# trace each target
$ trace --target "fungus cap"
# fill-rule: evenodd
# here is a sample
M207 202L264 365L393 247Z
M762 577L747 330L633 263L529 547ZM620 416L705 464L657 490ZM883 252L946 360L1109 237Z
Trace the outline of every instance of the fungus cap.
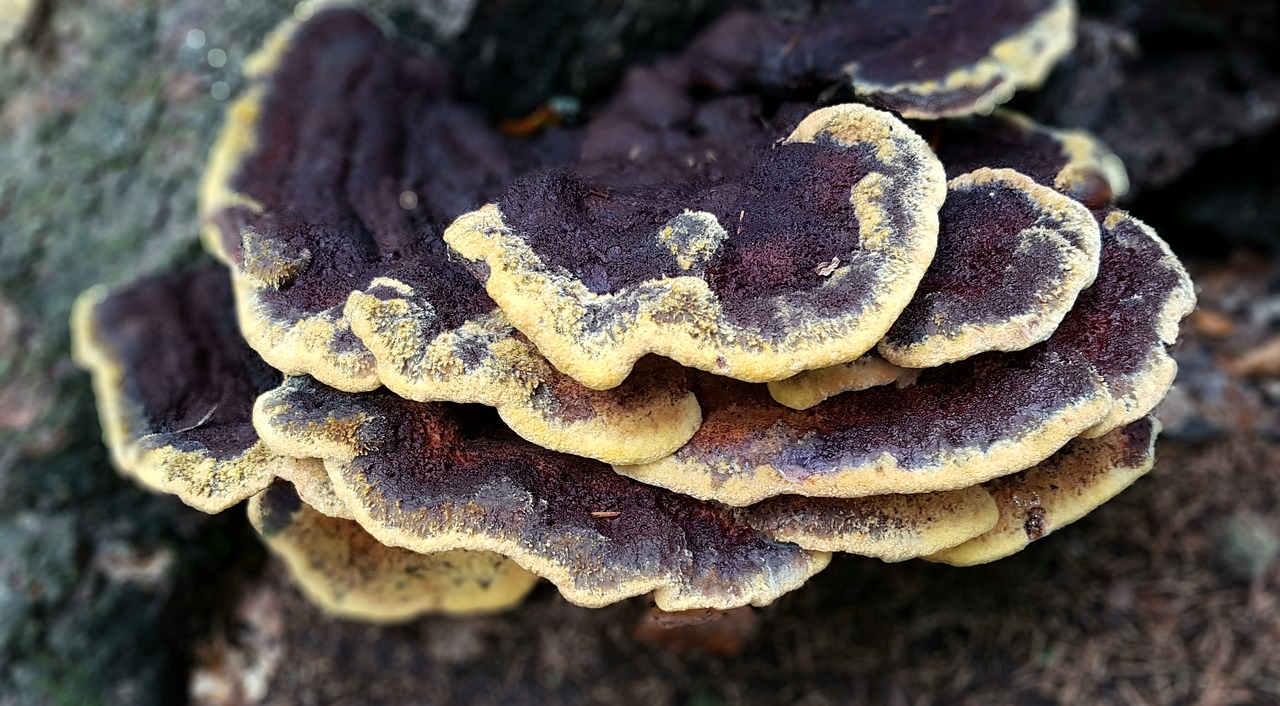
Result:
M1052 187L1092 209L1105 207L1128 191L1128 179L1123 163L1109 148L1086 131L1051 128L1038 124L1027 116L1002 108L989 115L941 122L929 126L931 141L950 179L984 167L1014 169L1042 185Z
M996 503L982 486L972 486L964 489L931 493L885 495L848 499L782 496L769 499L743 510L743 515L751 526L777 540L791 542L810 550L846 552L896 562L928 555L957 545L987 533L995 527L999 514Z
M206 512L219 512L263 490L277 474L289 474L300 461L273 453L260 442L251 424L251 408L258 394L279 384L282 375L265 364L239 337L231 311L231 295L227 274L215 268L150 277L113 290L100 286L85 291L75 303L72 319L73 358L92 375L104 438L118 468L152 490L174 494L188 504Z
M987 116L946 121L929 126L925 131L952 179L983 169L1016 170L1043 186L1051 187L1092 209L1103 218L1112 210L1114 197L1127 191L1127 177L1120 161L1107 147L1085 132L1049 128L1035 123L1025 116L1003 109ZM798 409L805 409L841 392L861 390L872 385L896 381L903 385L914 379L910 371L885 367L888 363L865 368L855 363L803 372L790 379L770 383L770 389L780 402ZM1190 286L1184 275L1184 284L1169 291L1180 290ZM944 205L943 217L954 210ZM1185 295L1179 293L1175 299L1185 302Z
M603 389L621 384L638 358L654 352L695 368L752 381L780 380L801 370L853 360L871 348L902 310L935 253L938 210L945 195L942 168L921 138L890 114L856 104L814 110L776 147L763 135L715 160L674 165L661 153L620 165L583 162L572 170L546 170L518 179L499 201L457 219L443 235L511 320L557 368L589 387Z
M989 353L947 365L920 371L914 382L902 387L886 385L842 394L801 412L774 403L765 386L708 378L695 388L704 411L704 422L691 441L670 457L649 464L614 467L622 475L696 497L743 507L777 495L848 498L887 494L932 492L966 487L1032 466L1104 417L1110 402L1102 382L1085 361L1039 347L1016 353Z
M316 605L332 615L376 623L403 622L428 613L463 615L501 611L517 605L536 584L538 579L502 556L487 552L454 551L424 554L381 544L352 521L327 516L306 505L288 482L277 481L249 501L249 519L269 548L285 562L295 582Z
M505 423L523 437L543 447L613 463L645 462L666 456L689 440L701 421L700 407L688 386L688 374L677 365L652 358L638 363L638 373L616 388L602 391L589 389L555 369L524 336L512 329L505 315L490 303L490 311L473 316L450 329L441 330L436 311L405 284L384 277L374 280L366 290L351 293L344 312L353 329L372 352L380 381L389 389L406 399L486 404L495 407Z
M518 433L544 446L619 463L643 462L666 455L689 439L701 419L678 369L659 370L612 394L588 391L557 372L510 324L473 278L449 256L438 234L453 216L481 204L520 169L560 154L556 141L516 145L489 130L477 113L454 102L447 92L447 69L392 39L357 11L322 12L306 23L281 29L251 64L251 86L229 112L226 127L213 150L202 191L205 244L235 272L238 314L245 337L272 365L290 375L308 374L340 389L359 391L385 385L406 398L492 404Z
M727 16L702 35L687 53L688 60L703 80L723 91L756 84L773 87L825 86L835 81L847 80L858 94L872 103L909 117L930 119L990 112L995 106L1010 99L1016 89L1036 87L1044 80L1052 66L1074 46L1076 10L1073 0L998 0L964 1L912 0L889 3L863 0L835 4L807 18L788 20L761 13L737 13Z
M1049 459L1035 467L985 484L999 509L999 522L986 533L925 558L958 566L966 566L990 562L1011 555L1058 529L1077 520L1119 493L1151 469L1154 462L1154 444L1160 425L1154 418L1148 417L1115 429L1098 438L1074 440Z
M307 507L328 517L354 521L354 517L344 501L336 495L322 461L317 458L296 458L297 463L284 472L279 473L278 477L292 485L295 493Z
M1177 341L1180 321L1194 311L1196 300L1194 286L1183 265L1153 229L1123 210L1111 209L1095 213L1101 225L1103 251L1098 280L1080 296L1075 310L1059 328L1063 342L1081 356L1088 357L1106 383L1111 402L1109 414L1082 434L1093 438L1145 417L1157 406L1172 385L1177 372L1177 365L1167 348Z
M1089 210L1077 202L1012 170L982 168L950 180L948 198L941 211L938 253L909 304L876 348L889 363L908 368L932 367L989 351L1018 351L1047 339L1072 307L1079 293L1093 282L1098 270L1100 243L1098 226Z
M908 383L914 380L917 372L891 364L873 350L850 362L801 372L789 378L768 383L768 390L775 401L787 407L798 410L808 409L837 394L844 392L857 391L901 381Z
M664 611L768 604L826 566L830 555L771 540L734 516L731 510L621 478L600 462L548 451L510 435L482 408L408 401L384 392L345 394L304 378L294 378L261 398L255 411L255 425L273 447L283 452L322 454L335 489L361 525L380 542L424 553L461 549L495 551L553 582L569 601L593 608L652 591L654 600Z
M838 395L804 411L782 410L759 387L706 378L697 388L705 422L690 442L666 460L617 469L626 476L705 499L744 506L778 494L842 497L955 489L1012 473L1036 464L1078 435L1095 437L1148 415L1171 386L1177 367L1165 348L1176 340L1179 321L1194 308L1194 291L1184 268L1153 231L1121 210L1100 211L1102 248L1098 275L1048 340L1018 353L992 352L922 371L902 388L883 386Z

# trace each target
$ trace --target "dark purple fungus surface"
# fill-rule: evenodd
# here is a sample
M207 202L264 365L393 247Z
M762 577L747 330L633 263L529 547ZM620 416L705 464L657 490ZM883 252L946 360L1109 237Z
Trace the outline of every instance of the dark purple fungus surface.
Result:
M279 384L282 376L263 362L245 343L237 330L228 275L218 267L151 277L114 290L96 286L78 299L72 323L75 361L92 373L104 437L119 468L150 488L179 496L185 502L207 512L218 512L261 491L276 474L287 474L297 462L271 453L260 442L251 422L251 409L258 394Z
M462 549L496 551L555 583L570 601L597 607L652 590L659 606L668 610L763 605L798 586L826 565L828 557L767 538L734 515L733 510L625 479L600 462L556 453L530 444L509 433L487 409L438 403L416 403L382 392L345 394L304 378L294 378L260 400L256 418L260 430L276 448L322 453L338 494L345 499L362 526L381 542L422 552Z
M337 9L290 28L250 66L263 66L239 103L232 108L205 186L204 215L213 228L205 239L233 267L244 334L271 364L289 374L308 374L343 390L365 390L384 385L406 398L495 405L515 431L543 446L613 462L637 462L668 454L689 438L699 422L697 405L673 366L615 393L592 392L563 377L515 331L473 277L450 257L439 235L452 218L498 195L513 175L537 163L569 156L562 138L519 144L490 130L476 113L450 97L447 67L390 38L359 12Z
M1176 339L1178 322L1194 307L1194 294L1185 270L1150 229L1121 210L1102 213L1102 252L1096 284L1085 290L1049 340L1019 352L984 354L922 371L911 381L840 394L802 412L783 408L773 402L764 388L706 375L696 389L704 411L704 423L690 443L668 458L649 464L618 468L628 476L695 496L743 506L779 494L843 497L960 488L1025 469L1040 462L1077 435L1099 436L1148 414L1171 385L1177 367L1165 348Z
M788 129L749 119L751 112L731 98L704 104L702 110L724 109L732 118L707 119L705 133L682 140L660 131L662 149L649 153L643 140L621 153L628 140L600 129L586 143L604 156L565 168L535 172L517 179L497 203L458 219L445 233L446 242L466 260L510 319L559 370L595 389L619 385L639 357L654 352L692 367L752 381L781 379L801 370L842 362L864 354L898 316L934 254L938 210L945 195L941 166L918 135L887 113L854 104L819 109ZM681 115L690 104L671 98L672 115ZM657 119L649 114L630 123L640 127Z
M1128 180L1123 166L1109 148L1086 132L1049 128L1035 123L1025 116L1001 109L988 116L973 117L920 126L935 148L946 169L949 179L984 167L1013 169L1043 185L1052 187L1091 208L1101 208L1111 203L1128 190Z
M786 19L765 13L740 12L727 16L702 35L687 53L688 61L700 80L722 91L749 86L798 88L847 81L868 101L911 118L938 118L990 112L995 106L1008 100L1017 88L1039 86L1050 69L1075 43L1075 4L1069 0L983 0L979 2L916 0L889 3L864 0L835 4L804 19Z
M919 369L959 360L984 351L1020 351L1049 337L1076 301L1077 295L1094 281L1097 272L1100 246L1098 226L1088 209L1071 199L1012 170L981 169L950 181L948 199L942 208L938 252L912 300L877 347L881 355L892 364Z

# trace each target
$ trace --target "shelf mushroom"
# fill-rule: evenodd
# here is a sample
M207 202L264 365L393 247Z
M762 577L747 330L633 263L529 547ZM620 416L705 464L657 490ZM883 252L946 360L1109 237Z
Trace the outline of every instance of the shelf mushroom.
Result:
M1010 555L1104 502L1151 468L1157 424L1149 417L1177 370L1167 350L1195 299L1186 271L1152 229L1113 205L1125 178L1113 155L1089 136L1052 130L1008 112L921 124L866 105L814 106L811 93L821 82L845 78L866 99L912 117L987 112L1017 87L1036 83L1071 43L1074 5L1066 0L995 0L978 4L905 2L867 21L868 3L846 2L804 21L735 14L718 24L683 54L631 72L622 90L584 130L521 141L497 134L450 92L446 66L416 54L356 10L328 10L282 27L247 65L248 84L213 151L200 197L204 245L230 271L192 270L84 293L72 319L76 360L92 372L107 443L122 471L211 513L248 498L252 522L310 597L330 612L375 621L401 621L427 611L483 612L514 606L541 575L577 605L600 606L646 593L665 611L766 605L823 570L834 552L969 565Z
M1107 216L1117 196L1127 190L1127 177L1118 159L1103 145L1085 132L1050 129L1011 111L1001 110L991 115L922 125L952 180L982 171L1017 172L1045 188L1050 187L1093 210L1095 221ZM769 383L770 392L778 402L796 409L807 409L836 394L893 382L908 383L918 374L911 368L901 368L884 359L877 351L849 363L801 372L791 378ZM964 219L974 219L954 198L942 211L941 248L970 247L971 267L959 268L949 263L950 257L940 260L936 269L961 269L957 291L990 292L1005 299L1021 290L1053 287L1053 278L1038 285L1015 278L996 261L987 261L966 239L956 240L956 234L963 229ZM938 304L922 300L940 295L930 291L942 277L942 271L926 273L927 281L907 311L915 313ZM1048 333L1054 330L1046 324L1059 321L1061 317L1050 317L1051 305L1041 315L1031 315ZM1089 271L1096 271L1099 252L1089 234ZM936 365L941 361L920 356L915 360L900 360L918 366ZM1071 300L1058 296L1058 314ZM878 347L897 349L893 341L886 338ZM896 324L899 334L908 322L902 320ZM990 339L994 334L979 332L979 338Z
M984 168L953 178L940 218L939 252L907 307L876 347L880 355L891 364L908 368L925 368L965 359L985 351L1021 351L1048 338L1075 304L1078 294L1095 281L1100 254L1100 237L1097 223L1085 206L1013 170Z
M341 390L362 391L385 385L409 399L491 404L520 434L544 446L617 463L642 462L666 455L689 439L701 418L679 367L648 361L645 373L613 393L588 390L557 372L510 323L481 287L451 256L439 236L447 222L499 190L524 163L555 158L554 145L512 144L486 126L477 113L448 96L446 68L390 38L359 11L339 10L322 13L300 27L288 22L251 64L253 83L233 107L212 154L202 193L205 244L233 272L240 324L247 340L269 364L290 375L311 375Z
M73 322L76 361L92 373L106 443L119 469L155 491L173 494L198 509L215 514L249 498L250 518L271 547L286 558L299 585L324 609L339 615L380 622L402 621L426 612L465 613L503 609L518 603L537 580L500 555L457 551L428 556L379 545L350 520L351 512L335 495L319 459L279 455L262 443L251 422L256 396L280 384L282 375L262 362L237 332L228 274L219 267L149 277L118 289L91 288L77 301Z
M725 17L696 40L686 56L704 81L723 91L752 84L773 87L825 86L846 81L862 99L907 117L932 119L986 113L1011 98L1016 89L1040 86L1054 64L1074 46L1076 6L1072 0L1004 0L980 2L913 0L890 2L856 0L831 4L807 18L787 19L760 12L740 12Z
M637 157L630 166L583 161L571 169L542 170L515 181L497 202L458 218L443 235L447 244L464 259L511 321L558 368L590 388L605 389L621 384L640 357L655 352L688 366L744 380L766 381L857 358L875 345L906 305L933 257L938 229L937 213L945 195L942 166L919 135L890 114L857 104L813 110L775 146L769 132L743 144L720 143L720 151L737 157L672 165L666 152Z
M270 549L284 559L296 583L312 601L330 614L375 623L401 622L429 613L464 615L502 611L518 604L539 580L501 555L485 552L454 551L424 554L381 544L352 521L326 516L305 503L290 483L278 480L250 500L248 510L251 523Z
M208 267L199 271L164 274L115 289L99 286L86 290L75 303L72 320L73 356L79 365L91 372L104 438L117 468L150 489L176 495L188 504L206 512L220 512L264 490L277 475L289 476L300 461L274 453L261 442L251 424L250 413L257 395L278 385L284 376L264 363L240 338L231 309L230 285L226 273Z
M847 498L882 493L938 491L979 483L1035 465L1077 436L1098 436L1148 415L1171 385L1177 367L1166 348L1176 340L1178 324L1194 307L1195 295L1186 271L1154 231L1121 210L1112 210L1102 217L1101 258L1097 277L1048 340L1020 352L982 354L953 363L920 370L908 384L879 386L839 395L801 412L775 405L764 387L704 377L697 388L705 420L691 441L666 460L617 469L628 476L697 497L743 506L783 493Z
M999 519L995 527L979 536L926 557L930 560L960 566L987 563L1011 555L1060 528L1077 520L1116 495L1150 470L1154 463L1154 447L1160 424L1153 417L1146 417L1094 439L1082 438L1073 441L1045 462L1031 469L983 484L998 505Z

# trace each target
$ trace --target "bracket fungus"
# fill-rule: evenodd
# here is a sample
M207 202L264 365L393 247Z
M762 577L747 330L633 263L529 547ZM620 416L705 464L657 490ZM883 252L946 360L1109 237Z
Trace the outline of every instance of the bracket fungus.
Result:
M277 474L278 478L289 483L300 500L313 510L327 517L348 520L355 520L351 510L342 499L337 496L323 463L319 458L296 458L297 464L285 471Z
M792 87L848 81L860 97L909 118L941 118L988 112L1011 98L1016 89L1039 86L1055 63L1075 45L1075 5L1072 0L1004 0L977 2L922 0L894 2L856 1L835 3L807 18L789 20L762 13L736 13L723 19L700 37L687 54L703 81L723 90L749 85Z
M1078 294L1093 281L1097 273L1100 245L1098 227L1087 207L1015 171L982 169L953 178L940 216L939 253L906 308L876 347L885 360L902 367L924 368L964 359L983 352L1023 350L1048 338L1074 304Z
M346 394L301 377L260 398L255 413L256 426L272 446L287 453L322 454L336 491L366 530L385 544L427 553L457 549L495 551L553 582L568 600L584 606L601 606L651 591L658 606L666 610L764 605L800 585L827 564L830 556L768 539L724 508L627 480L599 462L552 452L515 437L481 408L408 401L385 392Z
M1004 108L986 116L974 116L929 125L929 137L950 178L982 168L1013 169L1040 184L1051 187L1092 209L1107 206L1128 190L1128 177L1120 159L1093 136L1082 131L1056 129L1037 124L1027 117Z
M262 362L240 337L232 314L230 286L225 272L209 269L156 276L113 290L100 286L89 289L77 299L72 316L73 356L78 364L91 372L105 441L118 468L152 490L173 494L197 509L216 513L261 492L277 474L288 474L301 462L274 453L261 443L252 427L250 412L257 395L280 384L282 375Z
M886 493L917 493L959 488L1031 466L1100 420L1110 407L1105 386L1087 363L1050 348L1037 348L1013 354L988 354L921 371L913 384L903 387L888 385L842 394L801 412L776 404L765 386L708 378L696 389L704 412L704 423L688 444L669 457L647 464L617 467L621 474L693 496L743 506L783 493L826 497L856 497Z
M933 493L895 494L848 499L816 498L796 495L775 497L741 511L749 525L777 540L791 542L810 550L850 553L890 561L899 561L926 556L981 537L993 530L999 518L998 508L990 493L980 485L961 489Z
M1094 211L1095 220L1109 212L1116 196L1127 191L1127 178L1123 166L1107 147L1085 132L1050 129L1012 111L1002 110L990 115L922 125L952 180L983 170L1020 173L1043 187L1051 187ZM796 409L805 409L839 393L892 382L907 383L915 379L914 369L896 367L874 352L850 363L802 372L794 377L769 383L771 394L781 403ZM941 214L943 218L960 213L955 203L948 204ZM942 238L944 248L948 246L945 223ZM1185 304L1188 291L1175 298ZM880 347L890 347L890 341L882 341ZM1088 238L1091 249L1095 249L1092 236ZM1101 252L1090 256L1096 262ZM999 263L985 263L990 269ZM939 274L929 272L931 280Z
M1088 359L1106 384L1110 402L1108 414L1082 434L1094 438L1147 415L1162 399L1172 385L1177 372L1177 364L1167 350L1177 339L1180 322L1194 310L1196 299L1193 284L1178 258L1152 229L1123 210L1111 209L1097 213L1101 226L1103 249L1097 282L1082 293L1073 312L1063 322L1057 335L1074 354Z
M942 168L924 141L893 115L862 106L844 105L812 111L776 146L769 142L729 159L672 170L656 156L641 164L665 177L656 184L623 170L604 175L589 162L570 169L540 171L517 180L497 203L458 218L443 235L450 247L471 264L492 298L555 366L589 387L603 390L621 384L638 358L654 352L695 368L752 381L780 380L802 370L855 359L876 344L906 305L935 252L938 210L946 194ZM833 263L826 275L814 271L815 263Z
M873 350L854 360L833 366L804 371L783 380L769 382L767 386L770 394L776 402L790 408L798 410L808 409L837 394L862 390L901 381L906 384L914 381L915 371L893 365Z
M1080 438L1073 441L1049 459L1033 468L983 484L998 506L999 520L993 528L979 536L926 557L930 560L961 566L985 563L1013 554L1054 531L1079 519L1126 488L1151 469L1154 463L1154 446L1160 424L1153 418L1147 417L1093 439Z
M1048 340L1017 353L992 352L920 371L908 386L879 386L839 395L801 412L775 405L764 388L703 377L697 389L705 421L691 441L670 457L648 464L618 468L625 475L701 498L743 506L778 494L854 497L882 493L935 491L962 487L1018 471L1038 463L1077 435L1097 436L1149 414L1170 386L1177 367L1165 348L1176 339L1178 322L1194 308L1194 292L1185 270L1154 232L1121 210L1112 210L1102 217L1101 257L1096 282L1078 297L1075 305Z
M206 243L234 272L241 326L249 342L274 366L291 375L307 374L343 390L361 391L384 385L409 398L495 405L513 430L544 446L617 463L640 462L668 454L690 438L700 420L697 403L684 387L684 372L659 364L611 394L588 390L559 374L511 325L474 279L450 258L438 235L445 223L498 190L522 164L556 152L553 146L509 145L472 111L448 98L446 69L391 39L358 12L326 12L299 28L283 27L253 63L255 82L233 108L212 155L202 192Z
M501 555L485 552L454 551L424 554L381 544L352 521L325 516L305 503L289 483L277 481L249 501L249 519L271 550L283 558L297 583L311 600L331 614L371 622L399 622L432 612L460 615L500 611L518 604L537 583L537 576L525 571Z
M1149 416L1177 372L1168 351L1195 299L1187 273L1156 233L1113 203L1126 187L1123 167L1096 139L993 109L1017 87L1035 85L1073 42L1074 4L1066 0L875 3L853 0L798 20L742 13L725 17L682 54L630 72L621 89L584 129L517 138L494 131L452 91L447 65L419 55L357 11L337 9L280 28L245 66L248 81L211 153L200 196L204 246L229 270L177 273L83 294L73 314L74 357L92 373L106 440L121 470L210 513L249 498L250 519L313 600L337 615L387 622L430 612L484 612L514 606L541 576L580 606L600 606L646 593L665 611L766 605L823 569L834 552L969 565L1010 555L1104 502L1151 468L1158 425ZM835 80L876 105L823 105ZM907 123L900 118L970 117Z
M205 512L218 512L249 498L251 519L272 548L285 557L298 584L323 608L338 615L382 622L405 620L425 612L465 613L498 610L516 604L537 580L500 555L457 551L427 556L378 544L350 520L351 510L335 495L322 463L316 458L279 455L262 443L252 424L252 408L258 395L278 386L284 376L261 361L237 332L228 274L216 267L151 277L114 290L95 286L78 299L72 319L75 360L92 373L105 439L120 470L156 491L170 493Z

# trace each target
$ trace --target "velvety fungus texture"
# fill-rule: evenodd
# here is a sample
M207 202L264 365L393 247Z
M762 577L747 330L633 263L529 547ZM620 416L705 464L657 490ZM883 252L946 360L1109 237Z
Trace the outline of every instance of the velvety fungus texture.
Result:
M1105 217L1114 207L1114 198L1127 189L1127 178L1122 164L1106 147L1085 132L1051 129L1005 109L986 116L917 124L937 152L953 181L972 173L1018 173L1045 187L1051 187L1094 211L1094 219ZM875 354L850 363L807 371L786 380L769 383L776 400L798 409L809 408L832 395L896 381L902 386L915 378L911 368L899 368ZM944 251L926 273L926 280L907 311L919 318L920 310L928 310L931 283L944 278L947 269L964 273L962 288L969 280L968 272L952 263ZM987 263L971 242L955 240L956 224L943 224L939 248L954 251L968 249L970 260L995 272L1004 264L997 259ZM1089 272L1097 271L1098 241L1077 222L1077 226L1061 232L1063 236L1079 235L1072 242L1090 259ZM962 205L953 201L945 205L940 217L948 221L966 216ZM924 356L908 362L918 366L938 364ZM1040 318L1042 334L1052 319ZM900 332L908 323L901 320L894 325ZM1058 296L1059 312L1068 299ZM890 348L895 344L887 339L879 347ZM976 194L972 184L967 188L971 196ZM1018 279L1009 279L1011 286L1019 284ZM993 286L989 277L982 287ZM981 224L982 218L968 218ZM1029 193L1035 189L1023 186Z
M256 426L275 449L323 456L336 491L365 529L383 543L425 553L458 549L494 551L551 580L570 601L587 606L600 606L652 591L655 602L665 610L766 605L826 566L828 555L777 542L752 529L728 509L623 478L598 462L548 451L513 436L485 408L408 401L386 393L347 394L301 377L260 398L255 414Z
M717 610L771 603L825 568L832 552L971 565L1004 557L1091 511L1151 469L1158 425L1150 416L1177 373L1168 350L1196 299L1184 268L1152 229L1114 205L1127 186L1123 165L1086 133L1056 130L996 107L1017 88L1037 85L1074 41L1075 4L1067 0L845 0L797 14L729 13L680 53L630 71L617 92L580 128L501 134L455 91L449 70L356 9L328 9L282 25L244 65L245 82L210 155L200 194L201 240L221 265L85 291L73 314L74 359L91 372L106 441L121 472L210 513L248 499L250 521L312 600L333 615L377 622L403 622L425 613L484 613L514 607L542 576L574 604L596 607L647 594L662 611Z
M847 80L858 94L870 102L910 118L941 118L988 112L1011 97L1016 89L1039 86L1055 63L1074 45L1076 7L1072 0L985 0L981 2L922 0L894 2L858 1L834 3L806 18L788 19L765 13L738 13L727 16L702 35L687 54L703 81L723 90L753 86L783 87L820 86Z
M1154 445L1160 424L1148 417L1113 430L1099 438L1074 440L1052 457L1036 467L983 484L998 506L999 519L992 529L968 541L930 556L928 560L963 566L990 562L1018 552L1029 544L1082 517L1126 488L1152 468L1154 461Z
M886 495L847 499L782 496L767 500L745 509L742 513L750 525L776 539L791 542L810 550L839 551L879 558L886 561L901 561L931 554L985 534L995 527L999 514L996 503L982 486L974 486L957 490L929 493Z
M800 412L774 404L765 388L704 376L697 389L705 421L691 441L667 459L618 469L628 476L697 497L743 506L779 494L840 497L953 489L982 482L1035 465L1077 435L1098 436L1149 414L1171 385L1177 368L1166 347L1176 340L1178 323L1194 306L1194 291L1186 271L1151 229L1119 209L1101 214L1101 258L1096 282L1083 292L1050 339L1020 352L984 354L921 371L903 383L840 394Z
M926 368L967 358L982 352L1023 350L1048 338L1076 302L1077 295L1094 281L1098 268L1100 245L1098 226L1089 210L1079 203L1010 169L982 169L954 178L940 216L939 252L909 304L878 345L878 352L888 361L901 367Z
M233 107L212 156L202 195L206 246L233 268L241 326L247 339L272 365L288 374L308 374L340 389L359 391L385 385L407 398L495 405L513 429L543 446L617 463L640 462L668 454L689 439L701 417L680 371L668 367L613 393L591 392L560 374L515 330L473 277L451 259L439 235L452 218L496 195L518 171L566 156L573 139L552 134L537 142L517 143L491 130L476 112L451 98L446 65L418 54L354 10L328 11L301 25L285 24L250 64L252 83Z
M104 439L118 468L152 490L174 494L190 505L207 512L219 512L263 490L277 474L289 473L299 461L275 454L261 443L251 424L251 409L258 394L279 384L283 376L263 362L245 343L236 329L227 274L218 267L153 276L120 288L91 287L75 303L72 320L73 354L77 363L92 374Z
M296 583L312 601L333 615L370 622L389 623L407 621L426 613L473 614L500 611L518 604L539 579L507 559L494 553L458 551L423 554L381 544L352 521L325 516L305 503L288 482L278 481L251 499L248 508L250 520L269 548L286 562Z
M1108 147L1089 134L1081 131L1056 129L1037 124L1028 117L1002 108L989 115L920 125L943 163L949 179L985 167L1015 170L1040 184L1054 188L1090 208L1106 207L1128 190L1128 178L1122 162Z
M942 167L922 139L893 116L864 106L842 105L813 111L775 145L771 142L729 158L669 164L660 152L634 169L588 162L569 169L539 171L515 181L497 203L458 218L443 238L468 263L509 318L556 367L592 388L603 389L621 384L638 358L653 352L693 367L740 379L766 381L860 357L878 341L909 300L935 253L938 210L945 195Z

